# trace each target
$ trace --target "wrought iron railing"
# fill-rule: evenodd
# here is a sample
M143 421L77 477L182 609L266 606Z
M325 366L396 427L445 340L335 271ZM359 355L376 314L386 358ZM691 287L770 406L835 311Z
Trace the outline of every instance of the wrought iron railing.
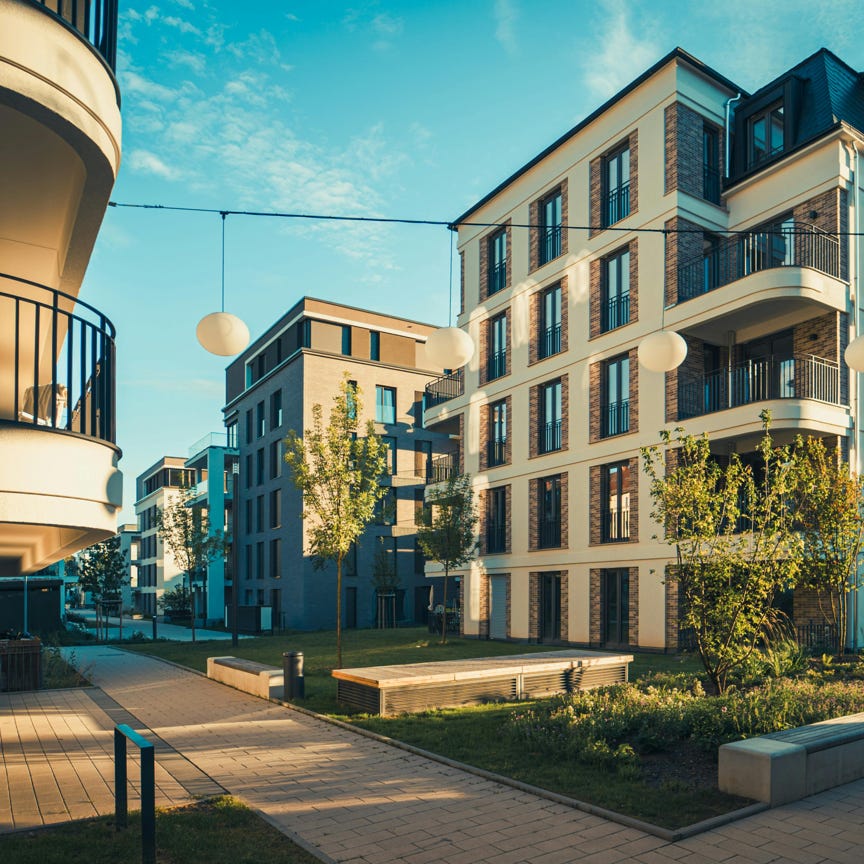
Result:
M561 255L562 249L562 229L560 225L553 225L541 227L540 244L540 258L539 263L544 264Z
M703 169L703 198L708 201L715 204L720 204L721 199L720 172L715 168L704 164Z
M544 329L540 336L539 355L541 360L561 352L561 324L559 323Z
M551 548L560 547L561 543L561 526L560 519L554 519L550 520L541 520L539 524L539 548Z
M488 294L491 295L498 292L506 287L506 258L505 260L491 266L488 272Z
M541 425L539 432L539 437L538 448L540 453L546 453L562 449L562 421L559 419Z
M29 0L49 14L71 27L92 45L105 60L113 72L116 68L117 29L118 13L118 0Z
M796 630L797 639L800 646L808 649L823 648L833 650L837 644L837 629L834 624L810 620L807 624L797 625Z
M9 362L0 368L0 418L37 427L74 432L113 443L115 438L115 329L109 319L96 309L62 292L32 281L0 273L0 279L12 280L22 286L20 294L0 289L0 343L7 346Z
M680 266L677 273L678 281L677 288L678 302L683 302L711 291L756 272L783 266L807 267L840 279L840 246L837 238L811 225L803 223L791 223L788 228L740 234L718 242L709 252Z
M606 404L601 412L601 435L604 437L625 433L629 431L629 399Z
M506 460L506 440L493 440L488 442L487 463L489 467L499 466L505 464Z
M464 370L460 368L454 372L437 378L425 386L426 399L424 406L428 409L464 394Z
M603 332L609 331L629 323L630 319L630 296L628 292L608 299L602 308L602 316L601 325Z
M603 226L609 226L623 219L629 215L630 209L629 182L608 191L604 202L603 221Z
M507 373L507 359L506 350L501 350L492 353L488 356L487 365L487 379L492 380L501 377Z
M768 357L737 364L708 374L693 381L678 381L678 419L684 419L707 414L746 404L775 399L808 399L835 405L840 405L840 370L838 362L810 355L795 355L791 357Z
M446 482L459 474L460 462L460 454L456 452L441 455L433 458L427 472L427 483L437 483Z
M506 551L506 524L492 523L487 526L486 537L486 553L501 553Z
M601 512L601 534L602 542L622 542L630 539L630 507L623 507L616 509L606 507Z

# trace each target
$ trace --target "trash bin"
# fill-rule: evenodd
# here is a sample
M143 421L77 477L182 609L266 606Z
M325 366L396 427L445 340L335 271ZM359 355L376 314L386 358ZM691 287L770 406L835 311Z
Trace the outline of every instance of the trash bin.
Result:
M22 639L0 639L0 691L13 691L36 690L41 686L42 673L41 658L41 641L37 638L26 638Z
M304 656L302 652L283 652L283 698L287 701L297 698L305 698L305 683L303 671Z

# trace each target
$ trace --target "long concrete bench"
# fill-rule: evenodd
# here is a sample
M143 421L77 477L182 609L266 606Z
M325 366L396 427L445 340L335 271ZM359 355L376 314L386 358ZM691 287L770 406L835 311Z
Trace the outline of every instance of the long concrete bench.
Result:
M721 791L765 802L773 806L791 802L864 777L864 712L723 745L719 748L718 784Z
M244 692L264 698L281 700L283 696L283 670L260 663L229 656L221 656L207 658L207 677L235 688Z
M494 701L534 698L627 681L628 663L633 660L632 655L570 649L550 652L460 660L335 670L331 674L337 681L337 696L342 703L367 713L386 715Z

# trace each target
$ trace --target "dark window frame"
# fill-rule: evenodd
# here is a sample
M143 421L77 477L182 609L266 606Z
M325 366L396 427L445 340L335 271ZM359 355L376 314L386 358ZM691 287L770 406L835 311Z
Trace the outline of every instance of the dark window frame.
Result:
M602 365L601 396L601 437L605 438L630 432L630 359L629 354L622 354L604 361ZM610 371L615 375L614 387L610 387ZM626 362L626 389L624 373Z
M602 259L601 288L601 332L605 333L630 323L630 249L629 244ZM614 272L615 278L614 283L617 289L613 295L611 291L613 283L612 276ZM626 280L626 291L621 289Z
M539 384L538 401L538 453L545 454L560 451L563 447L563 379L559 378Z
M539 302L538 359L545 359L562 352L563 300L563 293L561 284L557 283L546 288L540 293Z
M488 324L487 355L487 380L491 381L504 376L508 373L507 364L507 312L505 311L489 319Z
M487 295L491 296L507 287L507 257L508 253L507 242L507 228L501 228L487 238Z
M563 189L559 187L540 199L538 207L539 223L538 252L538 266L542 266L560 256L563 251L562 235L563 231Z
M608 153L602 160L602 214L601 219L603 228L616 224L630 215L630 176L631 164L629 139ZM613 166L617 180L613 181L612 172ZM626 153L626 178L624 177L625 155Z
M630 525L630 486L632 481L630 461L623 460L601 466L600 513L600 537L602 543L628 542L631 538ZM611 506L613 491L613 477L618 478L614 481L615 507Z
M560 548L562 539L562 491L561 474L538 479L538 549Z

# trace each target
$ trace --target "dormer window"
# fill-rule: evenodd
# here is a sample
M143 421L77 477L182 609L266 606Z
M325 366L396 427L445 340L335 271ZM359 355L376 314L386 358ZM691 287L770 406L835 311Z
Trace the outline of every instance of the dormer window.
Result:
M747 161L748 169L757 167L776 155L782 152L784 148L784 108L782 102L776 102L749 118L747 122Z

